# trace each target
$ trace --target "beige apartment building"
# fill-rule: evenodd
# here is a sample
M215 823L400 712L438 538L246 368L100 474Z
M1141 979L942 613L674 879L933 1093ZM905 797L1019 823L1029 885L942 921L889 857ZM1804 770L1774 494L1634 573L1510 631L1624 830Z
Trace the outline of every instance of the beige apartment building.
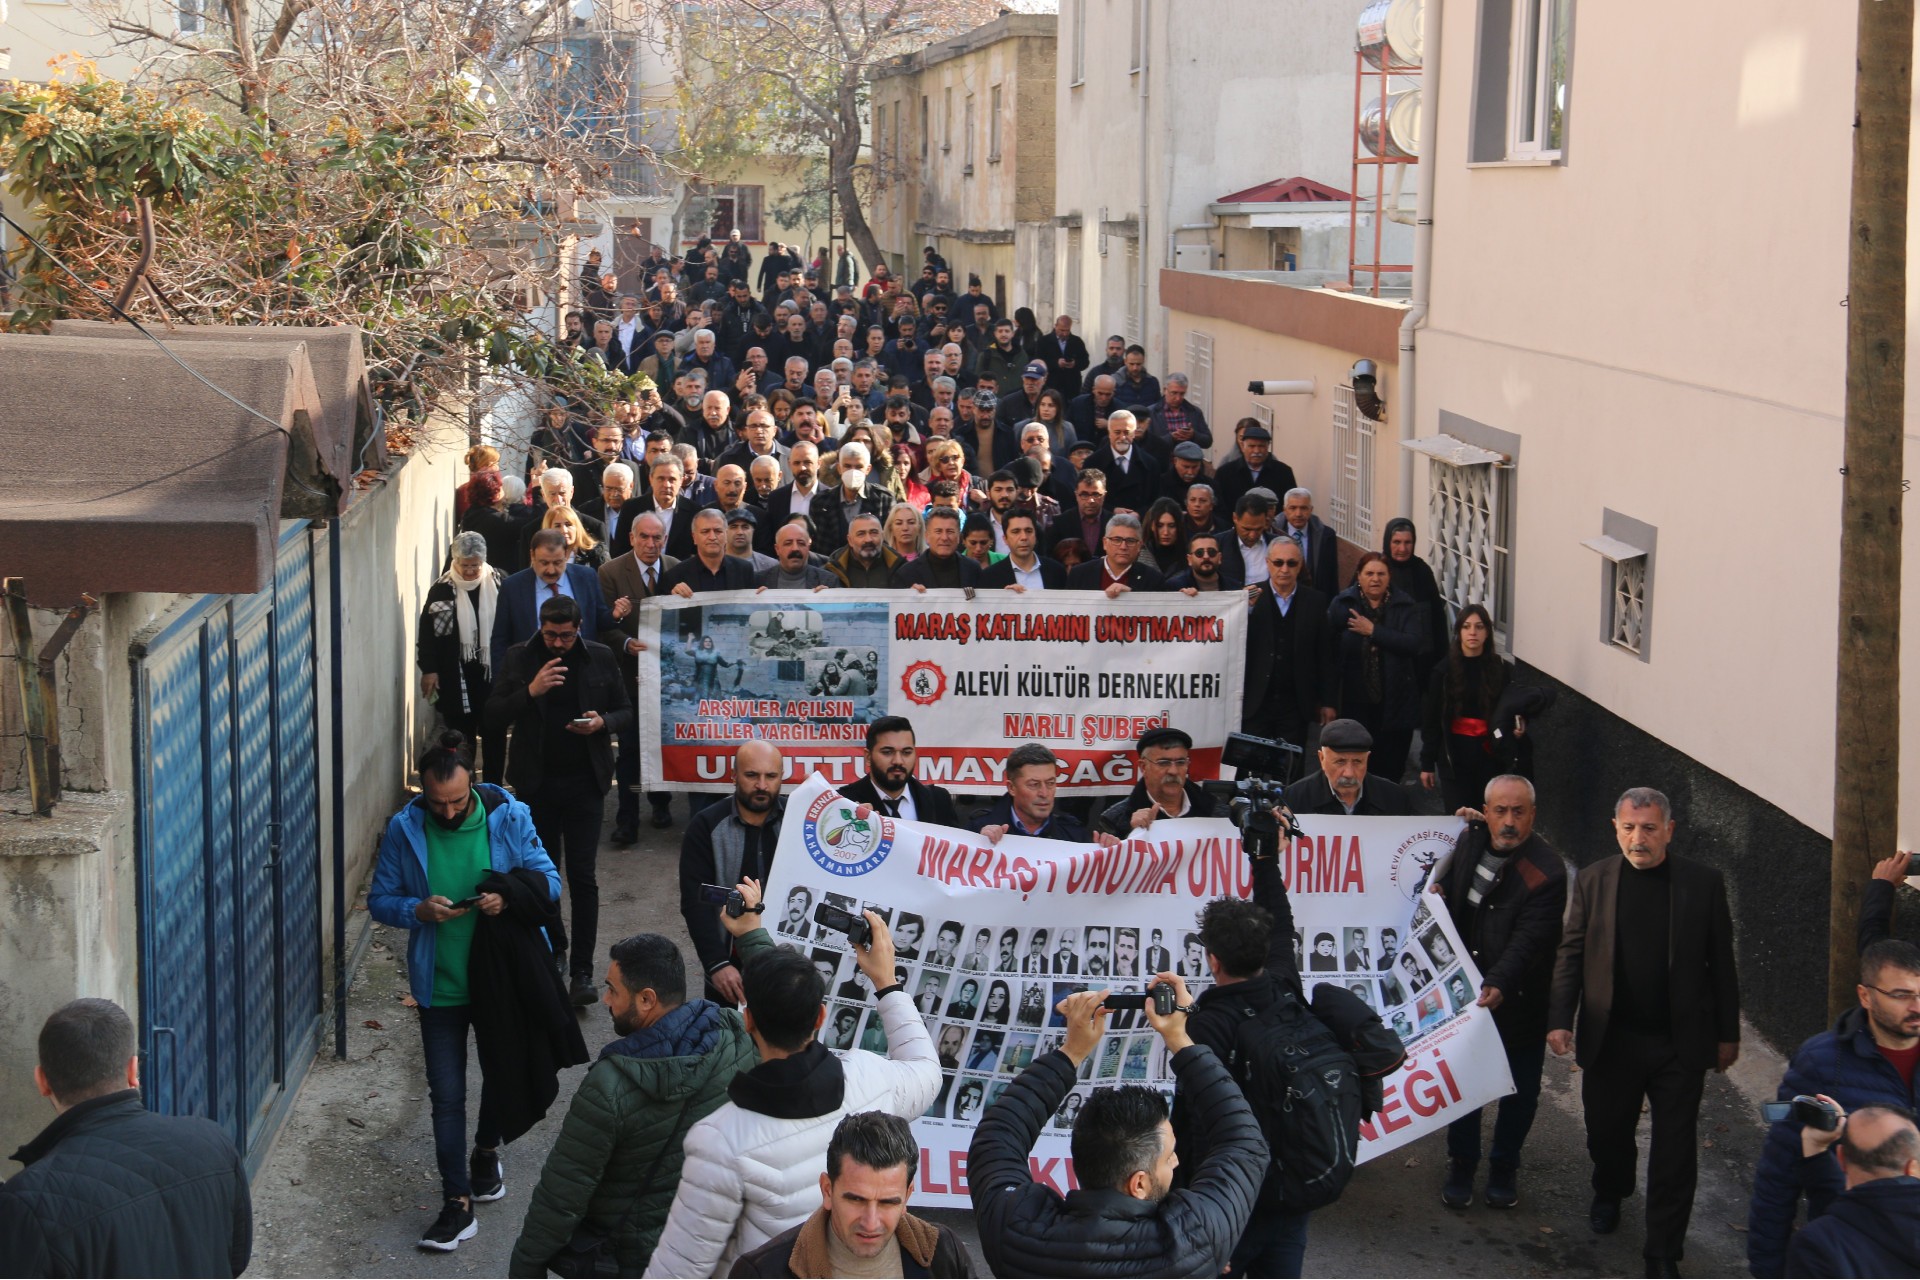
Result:
M1049 324L1055 305L1055 16L1007 13L985 25L887 62L872 73L870 141L877 180L870 221L891 269L918 276L926 247L934 248L954 270L956 290L975 274L1003 312L1030 306Z

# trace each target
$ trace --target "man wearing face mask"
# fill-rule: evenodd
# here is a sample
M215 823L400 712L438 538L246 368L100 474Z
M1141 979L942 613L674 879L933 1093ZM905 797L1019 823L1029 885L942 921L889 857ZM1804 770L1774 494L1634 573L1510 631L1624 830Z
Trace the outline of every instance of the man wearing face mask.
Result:
M487 704L487 723L495 733L512 726L505 781L528 803L541 843L550 851L563 850L571 907L571 999L582 1006L598 998L592 978L598 908L596 861L606 799L614 778L613 734L626 734L634 728L634 711L612 650L580 636L580 608L570 599L558 596L541 605L536 638L510 647Z
M847 532L855 518L861 515L871 515L885 522L893 504L893 495L883 485L871 480L871 455L864 444L856 441L841 445L837 457L838 488L811 501L808 513L815 526L815 542L821 553L829 555L846 545Z
M440 1215L418 1242L422 1248L449 1253L477 1233L473 1204L500 1200L505 1195L504 1170L498 1152L504 1138L498 1082L488 1081L487 1058L482 1058L482 1091L473 1151L466 1151L467 1044L475 999L491 994L469 988L469 961L479 916L499 917L508 907L503 894L478 892L478 884L492 872L531 871L544 878L552 902L560 898L560 880L540 840L529 808L497 784L474 784L471 746L462 734L448 730L416 762L423 792L388 820L368 894L368 911L379 923L410 931L407 965L412 997L419 1010L436 1152L444 1202Z
M645 933L622 939L611 948L601 996L618 1039L604 1047L578 1088L537 1184L507 1272L510 1277L541 1277L577 1232L604 1240L622 1275L640 1275L649 1262L680 1179L685 1131L724 1103L732 1077L757 1065L757 1053L737 1011L703 999L687 999L685 965L678 945L662 935Z

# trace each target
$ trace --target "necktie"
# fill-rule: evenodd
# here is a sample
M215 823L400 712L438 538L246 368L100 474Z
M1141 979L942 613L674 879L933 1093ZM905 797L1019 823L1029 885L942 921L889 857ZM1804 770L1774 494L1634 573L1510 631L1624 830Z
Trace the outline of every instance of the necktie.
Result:
M1116 458L1116 462L1122 475L1126 475L1128 471L1128 466L1130 455L1123 455Z
M645 570L645 582L646 594L651 595L656 594L656 587L655 568L652 566L647 566Z
M559 585L557 584L549 584L550 599L558 598L560 594Z

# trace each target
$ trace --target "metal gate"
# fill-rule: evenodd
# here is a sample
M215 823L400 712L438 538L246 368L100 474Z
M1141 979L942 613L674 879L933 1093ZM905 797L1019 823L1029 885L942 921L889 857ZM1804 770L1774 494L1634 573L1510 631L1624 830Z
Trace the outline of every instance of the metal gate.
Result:
M249 596L203 596L134 648L142 1046L147 1104L156 1112L207 1116L221 1123L255 1167L314 1051L321 997L317 734L313 556L304 523L281 538L272 587Z

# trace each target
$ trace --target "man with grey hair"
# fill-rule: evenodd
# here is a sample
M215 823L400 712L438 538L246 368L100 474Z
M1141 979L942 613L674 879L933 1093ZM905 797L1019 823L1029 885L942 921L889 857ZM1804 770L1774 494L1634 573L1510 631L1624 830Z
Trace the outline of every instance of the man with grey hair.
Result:
M1104 556L1072 567L1068 572L1066 587L1071 590L1099 590L1112 599L1130 591L1165 591L1165 581L1158 571L1141 561L1144 539L1142 522L1137 515L1121 511L1108 518L1102 542Z
M532 537L541 528L546 511L558 508L572 508L586 532L603 545L606 539L606 528L601 520L574 506L575 482L573 474L563 466L549 465L538 476L541 504L522 536L523 549L530 553Z
M814 525L816 541L823 554L830 555L846 544L846 535L853 518L861 514L874 515L884 524L893 504L893 496L887 488L871 479L871 454L864 444L854 441L841 445L836 456L837 488L811 501L808 513Z
M754 459L748 468L749 488L746 499L753 505L764 508L767 501L780 486L782 479L782 472L779 462L771 456L762 456Z
M731 400L725 392L716 389L708 391L701 397L698 408L698 420L688 423L694 437L689 441L703 460L715 459L735 443Z
M705 508L696 513L691 521L694 553L684 559L662 579L662 589L684 598L703 593L731 590L751 590L756 586L754 569L751 562L727 554L725 549L726 519L716 508Z
M715 504L715 490L713 477L701 472L699 453L690 443L673 443L670 448L671 455L679 460L682 466L683 482L681 493L697 509Z
M706 371L709 386L721 387L734 385L737 375L734 362L716 350L716 336L712 329L702 327L693 331L692 351L682 363L682 368L700 368Z
M649 471L647 496L633 501L634 515L653 512L663 524L664 553L682 560L692 553L693 543L691 522L698 508L692 499L682 492L687 470L676 454L670 453L655 460Z
M1537 1109L1545 1052L1547 1005L1567 895L1566 861L1533 829L1537 809L1534 785L1524 777L1506 773L1487 782L1482 808L1457 811L1470 824L1457 843L1444 877L1435 880L1430 891L1441 898L1483 978L1476 1004L1492 1010L1516 1090L1499 1101L1485 1199L1490 1208L1513 1208L1518 1202L1517 1176L1521 1151ZM1481 1111L1477 1109L1449 1125L1449 1168L1441 1198L1448 1208L1465 1209L1470 1205L1481 1148Z
M1550 993L1548 1047L1559 1056L1573 1053L1579 1065L1589 1153L1594 1167L1590 1226L1601 1235L1617 1229L1622 1201L1636 1189L1636 1132L1644 1105L1651 1113L1645 1249L1649 1275L1677 1275L1697 1184L1698 1116L1707 1070L1726 1071L1739 1055L1740 1014L1731 920L1723 878L1717 869L1669 854L1675 825L1667 796L1650 788L1632 788L1617 800L1612 824L1623 856L1588 866L1574 881Z
M135 1028L129 1014L109 1000L89 998L69 1002L53 1012L39 1030L33 1085L52 1105L55 1119L12 1156L25 1168L0 1187L0 1269L9 1275L239 1276L250 1261L253 1230L248 1177L239 1153L220 1125L204 1117L157 1115L142 1102Z
M631 549L598 568L598 575L604 596L609 599L629 598L636 603L661 593L663 576L679 562L664 554L665 526L658 514L648 510L627 521ZM621 734L616 765L617 809L611 843L624 848L637 838L639 818L639 749L635 733ZM624 680L633 688L637 680L640 613L637 608L619 621L626 642L615 649ZM669 810L670 792L649 793L656 829L672 825Z
M1273 536L1290 538L1300 549L1307 563L1304 581L1331 596L1339 590L1337 539L1314 512L1311 490L1296 486L1285 491L1282 508L1283 519L1275 524Z
M1169 451L1176 445L1190 442L1204 449L1212 446L1213 436L1204 413L1199 406L1187 400L1190 383L1189 376L1182 371L1167 375L1161 400L1150 409L1148 430L1151 436L1164 444Z
M1143 516L1159 494L1159 482L1162 465L1138 440L1139 422L1133 412L1117 409L1107 418L1106 442L1087 458L1086 467L1099 470L1106 478L1108 505L1115 510L1124 510Z
M622 462L607 462L599 472L600 496L598 513L603 525L606 542L609 547L616 548L628 540L628 524L632 518L630 513L623 518L623 513L632 496L635 476L632 467Z

